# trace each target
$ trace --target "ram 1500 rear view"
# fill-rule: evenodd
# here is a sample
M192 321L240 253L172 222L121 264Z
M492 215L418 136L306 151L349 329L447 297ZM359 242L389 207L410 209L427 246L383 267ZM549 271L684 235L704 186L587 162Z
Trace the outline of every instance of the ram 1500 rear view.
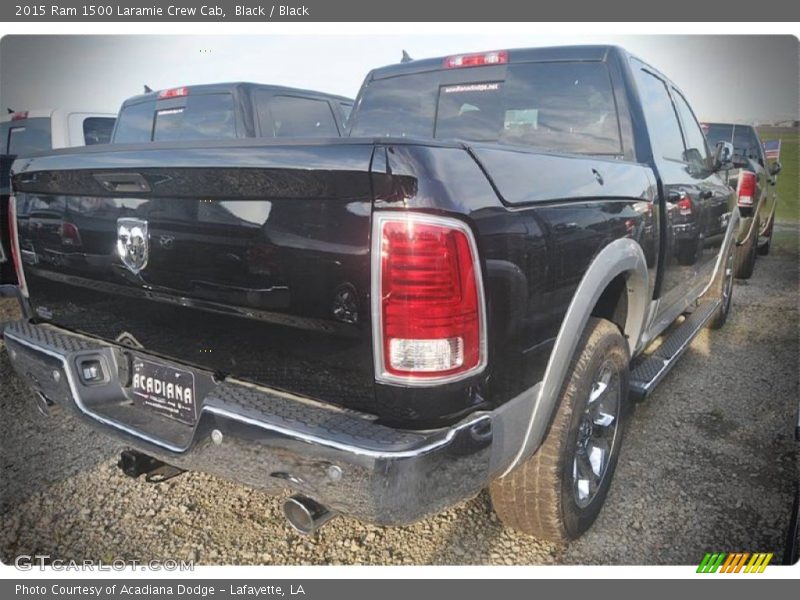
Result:
M632 401L648 395L704 325L721 327L731 306L737 203L724 175L733 148L724 143L711 150L683 94L667 77L619 48L593 46L510 50L413 61L374 70L366 78L349 121L350 138L160 142L59 151L19 160L13 165L12 247L26 319L6 325L4 337L14 368L33 386L43 412L64 405L130 449L121 462L128 473L158 479L192 468L275 493L292 492L284 508L291 525L308 534L338 513L385 526L412 523L489 488L496 511L506 526L561 542L579 536L594 522L609 489Z

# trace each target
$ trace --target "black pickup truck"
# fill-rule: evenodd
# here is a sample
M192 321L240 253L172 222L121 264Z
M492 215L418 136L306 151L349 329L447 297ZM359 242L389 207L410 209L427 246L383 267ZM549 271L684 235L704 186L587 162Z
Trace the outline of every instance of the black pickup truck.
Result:
M182 141L262 137L337 137L345 132L345 123L353 104L352 99L316 91L248 82L233 82L184 86L149 92L128 99L122 104L112 136L112 143L137 143L153 141Z
M659 382L703 326L721 327L731 306L737 206L724 174L733 149L724 142L712 152L685 98L668 78L620 48L592 46L509 50L413 61L374 70L366 77L350 119L350 138L147 143L68 150L20 159L13 166L12 233L24 320L7 324L3 335L14 369L33 386L42 412L64 405L129 448L120 463L127 473L159 480L188 468L213 473L272 493L293 492L284 509L291 525L309 534L336 513L387 526L414 522L489 488L495 508L505 525L561 542L578 536L593 523L607 495L631 405ZM81 247L47 236L28 210L38 204L82 213Z

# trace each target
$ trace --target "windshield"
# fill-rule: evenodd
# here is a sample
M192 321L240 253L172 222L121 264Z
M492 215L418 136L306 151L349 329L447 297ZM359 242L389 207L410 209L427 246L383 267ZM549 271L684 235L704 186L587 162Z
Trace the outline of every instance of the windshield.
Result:
M461 72L445 71L399 76L370 82L363 92L359 108L352 115L351 136L427 137L508 143L564 152L613 155L622 153L619 125L610 78L606 65L602 63L561 63L513 64L500 71L496 67L465 69ZM488 75L480 80L481 72Z
M236 137L235 116L233 96L228 93L213 94L189 95L182 101L171 100L166 102L160 102L154 99L124 106L120 113L113 139L113 143L137 143L153 141L169 141L230 138Z

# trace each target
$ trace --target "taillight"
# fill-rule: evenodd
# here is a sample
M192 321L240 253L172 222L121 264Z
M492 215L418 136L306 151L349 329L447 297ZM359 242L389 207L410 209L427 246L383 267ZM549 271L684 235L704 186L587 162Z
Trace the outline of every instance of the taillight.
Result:
M476 373L486 364L486 338L482 281L475 242L471 230L463 223L453 219L417 214L385 214L376 216L373 243L373 324L375 336L376 375L379 380L409 384L430 384L457 380Z
M680 215L687 216L692 214L693 209L691 200L688 196L684 194L677 203L677 205Z
M178 97L183 97L188 95L188 87L178 87L180 88L175 88L163 90L159 91L157 95L158 99L162 99Z
M508 51L493 51L483 53L469 54L452 56L444 58L444 68L460 68L467 67L486 66L504 64L508 62Z
M741 207L752 207L756 190L756 177L755 173L748 171L740 171L737 188L738 204Z
M11 120L11 121L24 120L28 118L29 112L27 111L19 111L12 113Z
M11 252L19 289L24 297L28 297L28 291L22 264L17 225L16 208L16 200L15 196L10 196L9 201L8 221Z
M62 244L75 247L83 245L78 227L74 223L65 222L60 225L60 235Z

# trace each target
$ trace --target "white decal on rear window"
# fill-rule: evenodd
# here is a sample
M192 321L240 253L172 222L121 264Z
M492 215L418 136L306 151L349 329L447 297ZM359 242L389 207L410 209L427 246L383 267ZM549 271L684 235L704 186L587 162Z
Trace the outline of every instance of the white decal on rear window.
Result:
M499 81L494 83L485 83L462 85L443 86L444 93L474 92L497 91L500 87Z

